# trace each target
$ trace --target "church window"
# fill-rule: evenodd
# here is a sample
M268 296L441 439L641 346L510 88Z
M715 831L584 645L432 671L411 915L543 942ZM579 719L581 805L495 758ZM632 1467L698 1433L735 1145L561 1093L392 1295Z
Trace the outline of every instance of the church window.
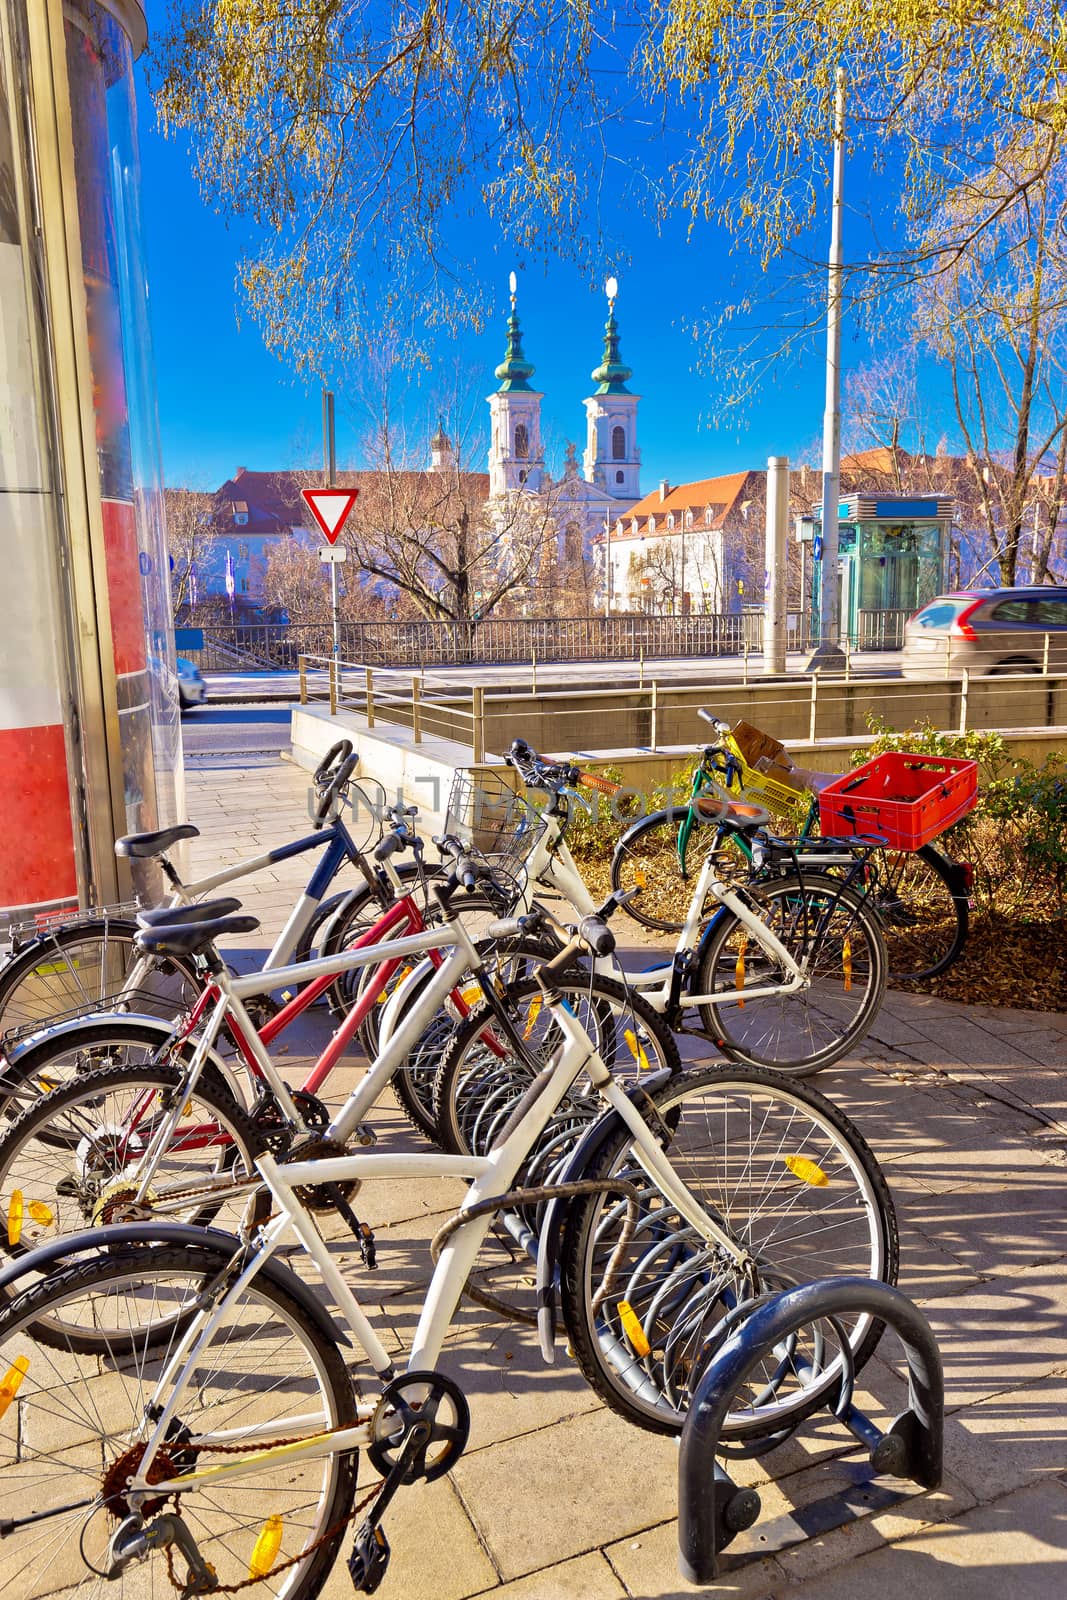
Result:
M516 426L514 432L515 454L518 459L524 460L529 458L529 437L526 425L520 422Z
M520 484L525 484L527 478L527 474L526 470L519 470L518 479Z
M565 527L564 546L565 559L569 562L576 562L582 556L582 542L581 529L578 523L572 521Z
M624 473L621 471L616 471L615 480L617 484L622 484L624 481Z
M625 431L622 426L615 426L612 430L612 460L625 460L626 450L626 442Z

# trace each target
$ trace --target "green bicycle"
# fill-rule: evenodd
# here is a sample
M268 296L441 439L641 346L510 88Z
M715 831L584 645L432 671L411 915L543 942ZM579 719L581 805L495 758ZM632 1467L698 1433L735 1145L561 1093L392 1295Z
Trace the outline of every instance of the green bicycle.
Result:
M718 742L702 746L694 768L689 801L649 813L630 826L616 844L611 865L611 888L618 891L640 889L625 905L626 913L648 929L665 932L680 931L692 889L691 878L706 854L705 840L693 845L694 832L707 826L701 811L701 800L726 794L735 800L743 789L743 767L734 748L729 726L701 710L700 715L717 729ZM871 857L875 874L867 891L877 909L885 933L890 981L910 982L931 978L947 970L959 958L968 933L970 868L929 843L917 851L884 850ZM803 798L794 812L798 850L817 836L819 825L818 798L813 794L805 809ZM737 867L749 873L753 863L746 836L719 828L714 845L724 853L736 852Z

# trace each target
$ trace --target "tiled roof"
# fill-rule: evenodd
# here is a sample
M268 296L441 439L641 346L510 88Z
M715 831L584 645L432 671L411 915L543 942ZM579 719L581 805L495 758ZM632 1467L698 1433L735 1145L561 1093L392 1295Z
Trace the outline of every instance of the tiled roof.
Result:
M706 508L711 505L715 510L715 521L720 522L731 510L752 475L748 469L714 478L699 480L672 488L665 497L661 497L658 490L646 496L620 515L626 524L635 519L643 525L651 515L657 519L657 533L667 532L666 519L668 514L692 510L702 517ZM622 534L612 533L612 537L623 539L631 537L628 526Z
M312 469L285 471L253 471L239 467L233 478L226 481L213 495L213 522L217 532L237 529L246 534L279 533L292 527L310 525L301 496L301 488L323 485L326 474ZM337 471L335 477L338 488L367 488L386 475L371 471ZM487 473L463 473L464 485L476 496L489 498L489 478ZM432 485L445 481L441 475L423 471L399 471L393 477L409 485L424 480ZM246 520L239 524L234 521L237 513L244 513Z

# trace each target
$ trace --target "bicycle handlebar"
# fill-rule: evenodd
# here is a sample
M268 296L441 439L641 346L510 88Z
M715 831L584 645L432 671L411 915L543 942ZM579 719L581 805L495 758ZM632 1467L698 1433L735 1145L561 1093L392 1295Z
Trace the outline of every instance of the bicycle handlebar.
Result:
M338 752L344 745L348 746L348 754L341 757L338 765L331 771L327 771L321 781L327 784L322 793L315 814L314 825L317 830L323 826L335 801L346 787L353 775L359 762L358 754L353 753L350 741L343 741L332 748ZM325 764L318 770L323 773ZM320 781L316 772L316 782Z
M321 785L333 779L335 773L353 753L353 743L346 738L335 743L323 758L314 774L313 780L317 785Z
M524 739L516 738L512 743L505 757L506 762L518 772L528 787L538 788L555 793L566 787L576 787L582 778L581 768L571 763L546 762Z

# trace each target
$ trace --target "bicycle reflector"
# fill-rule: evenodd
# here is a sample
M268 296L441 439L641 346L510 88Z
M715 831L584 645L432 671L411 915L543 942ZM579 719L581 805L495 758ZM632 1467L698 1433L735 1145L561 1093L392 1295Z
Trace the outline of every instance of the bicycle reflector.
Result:
M7 1229L8 1243L13 1246L19 1243L21 1236L24 1218L23 1192L19 1189L14 1189L9 1202L7 1221Z
M531 1000L527 1011L525 1027L522 1037L524 1042L530 1039L532 1033L543 1003L541 996L534 996Z
M17 1358L0 1381L0 1419L4 1415L17 1394L20 1387L29 1369L29 1358L23 1356Z
M632 1029L626 1029L623 1036L633 1059L638 1067L639 1071L650 1071L650 1064L646 1052Z
M637 1355L641 1358L647 1357L651 1352L651 1347L639 1318L629 1303L622 1299L618 1304L618 1312L623 1329L629 1342Z
M803 1182L814 1187L826 1187L829 1181L826 1173L818 1164L809 1158L796 1155L788 1155L783 1157L784 1163L792 1174Z
M40 1200L31 1200L26 1205L25 1209L31 1219L42 1226L50 1226L54 1221L54 1214L49 1206Z
M274 1564L281 1546L283 1523L282 1517L277 1514L271 1514L263 1525L257 1537L249 1563L249 1580L263 1579L269 1574Z

